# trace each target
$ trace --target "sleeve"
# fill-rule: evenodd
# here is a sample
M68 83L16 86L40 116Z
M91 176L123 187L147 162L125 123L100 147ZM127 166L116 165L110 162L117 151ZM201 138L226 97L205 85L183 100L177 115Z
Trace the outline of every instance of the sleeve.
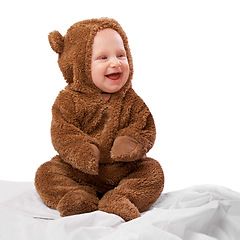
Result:
M142 99L133 91L133 99L129 124L124 128L119 131L112 148L112 157L116 159L121 159L121 161L133 161L143 157L150 150L154 144L156 137L156 130L154 120L150 111ZM124 155L124 149L128 152ZM132 145L132 149L130 151L129 149ZM118 149L123 149L123 153L121 150ZM124 144L123 141L127 141Z
M52 108L52 118L51 131L52 143L55 149L59 154L64 161L70 164L75 168L86 173L96 175L98 171L98 159L96 151L98 145L96 139L95 139L83 132L80 128L80 124L76 116L74 100L69 92L64 89L58 96Z

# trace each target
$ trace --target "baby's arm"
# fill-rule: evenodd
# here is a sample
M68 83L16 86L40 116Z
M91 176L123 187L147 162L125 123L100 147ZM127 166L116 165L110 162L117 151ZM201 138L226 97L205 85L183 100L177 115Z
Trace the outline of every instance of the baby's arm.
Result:
M146 105L140 97L134 92L132 92L134 99L131 111L131 118L127 127L120 130L114 142L111 152L111 156L113 160L120 161L134 161L143 158L147 152L151 149L154 143L156 136L156 131L154 121L151 113Z
M62 90L58 96L52 108L52 119L51 132L52 142L55 149L59 154L64 161L70 164L75 168L86 173L94 175L98 174L99 151L98 149L96 140L85 133L79 128L79 124L76 117L75 109L75 105L71 95L67 90Z

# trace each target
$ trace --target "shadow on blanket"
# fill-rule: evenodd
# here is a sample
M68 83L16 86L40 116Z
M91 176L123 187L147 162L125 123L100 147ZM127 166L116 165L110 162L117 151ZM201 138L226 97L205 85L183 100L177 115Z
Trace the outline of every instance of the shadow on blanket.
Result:
M16 240L55 239L84 239L125 240L142 239L153 240L162 239L166 240L170 239L199 240L216 239L220 240L231 239L239 239L240 233L240 194L229 189L220 186L206 185L196 186L178 191L163 194L154 205L139 218L126 223L118 216L99 211L90 213L61 218L56 210L53 210L44 205L34 188L33 183L21 183L0 181L0 187L2 194L0 197L0 232L1 240L18 239Z

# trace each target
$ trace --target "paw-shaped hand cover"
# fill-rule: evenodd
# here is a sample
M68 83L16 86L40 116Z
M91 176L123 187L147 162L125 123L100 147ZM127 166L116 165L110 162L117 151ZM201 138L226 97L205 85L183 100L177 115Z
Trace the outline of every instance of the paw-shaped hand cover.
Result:
M97 175L98 173L99 164L98 164L99 162L100 154L99 150L97 146L93 144L90 144L90 146L92 154L93 157L91 162L89 162L89 169L87 173L91 174L92 175Z
M74 163L73 167L85 173L92 175L98 175L99 165L99 155L100 155L98 147L95 145L90 143L83 143L85 144L81 145L83 151L79 151L78 150L77 155L74 156L76 160Z
M134 139L128 136L121 136L116 138L113 144L113 146L111 150L111 158L115 160L116 161L128 162L133 161L140 159L144 155L142 146Z

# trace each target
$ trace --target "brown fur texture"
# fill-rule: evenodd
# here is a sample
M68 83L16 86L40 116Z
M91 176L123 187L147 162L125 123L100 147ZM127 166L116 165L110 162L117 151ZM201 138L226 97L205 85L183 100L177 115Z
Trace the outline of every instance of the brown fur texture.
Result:
M66 88L60 92L52 108L52 122L51 129L52 143L58 154L52 160L41 165L37 171L35 179L36 189L45 203L50 207L58 210L62 216L66 216L100 210L118 215L127 221L139 217L141 212L146 210L155 202L162 192L164 184L164 175L161 167L157 160L146 157L146 153L152 148L156 136L156 132L153 118L148 108L143 101L134 91L131 84L133 69L132 59L126 35L122 28L115 20L106 18L81 21L69 28L64 38L57 30L49 34L49 41L52 48L59 56L58 60L59 66L68 84ZM91 76L91 59L93 40L97 32L107 28L114 29L119 33L123 40L129 64L130 70L128 81L118 92L110 94L104 93L94 85Z

